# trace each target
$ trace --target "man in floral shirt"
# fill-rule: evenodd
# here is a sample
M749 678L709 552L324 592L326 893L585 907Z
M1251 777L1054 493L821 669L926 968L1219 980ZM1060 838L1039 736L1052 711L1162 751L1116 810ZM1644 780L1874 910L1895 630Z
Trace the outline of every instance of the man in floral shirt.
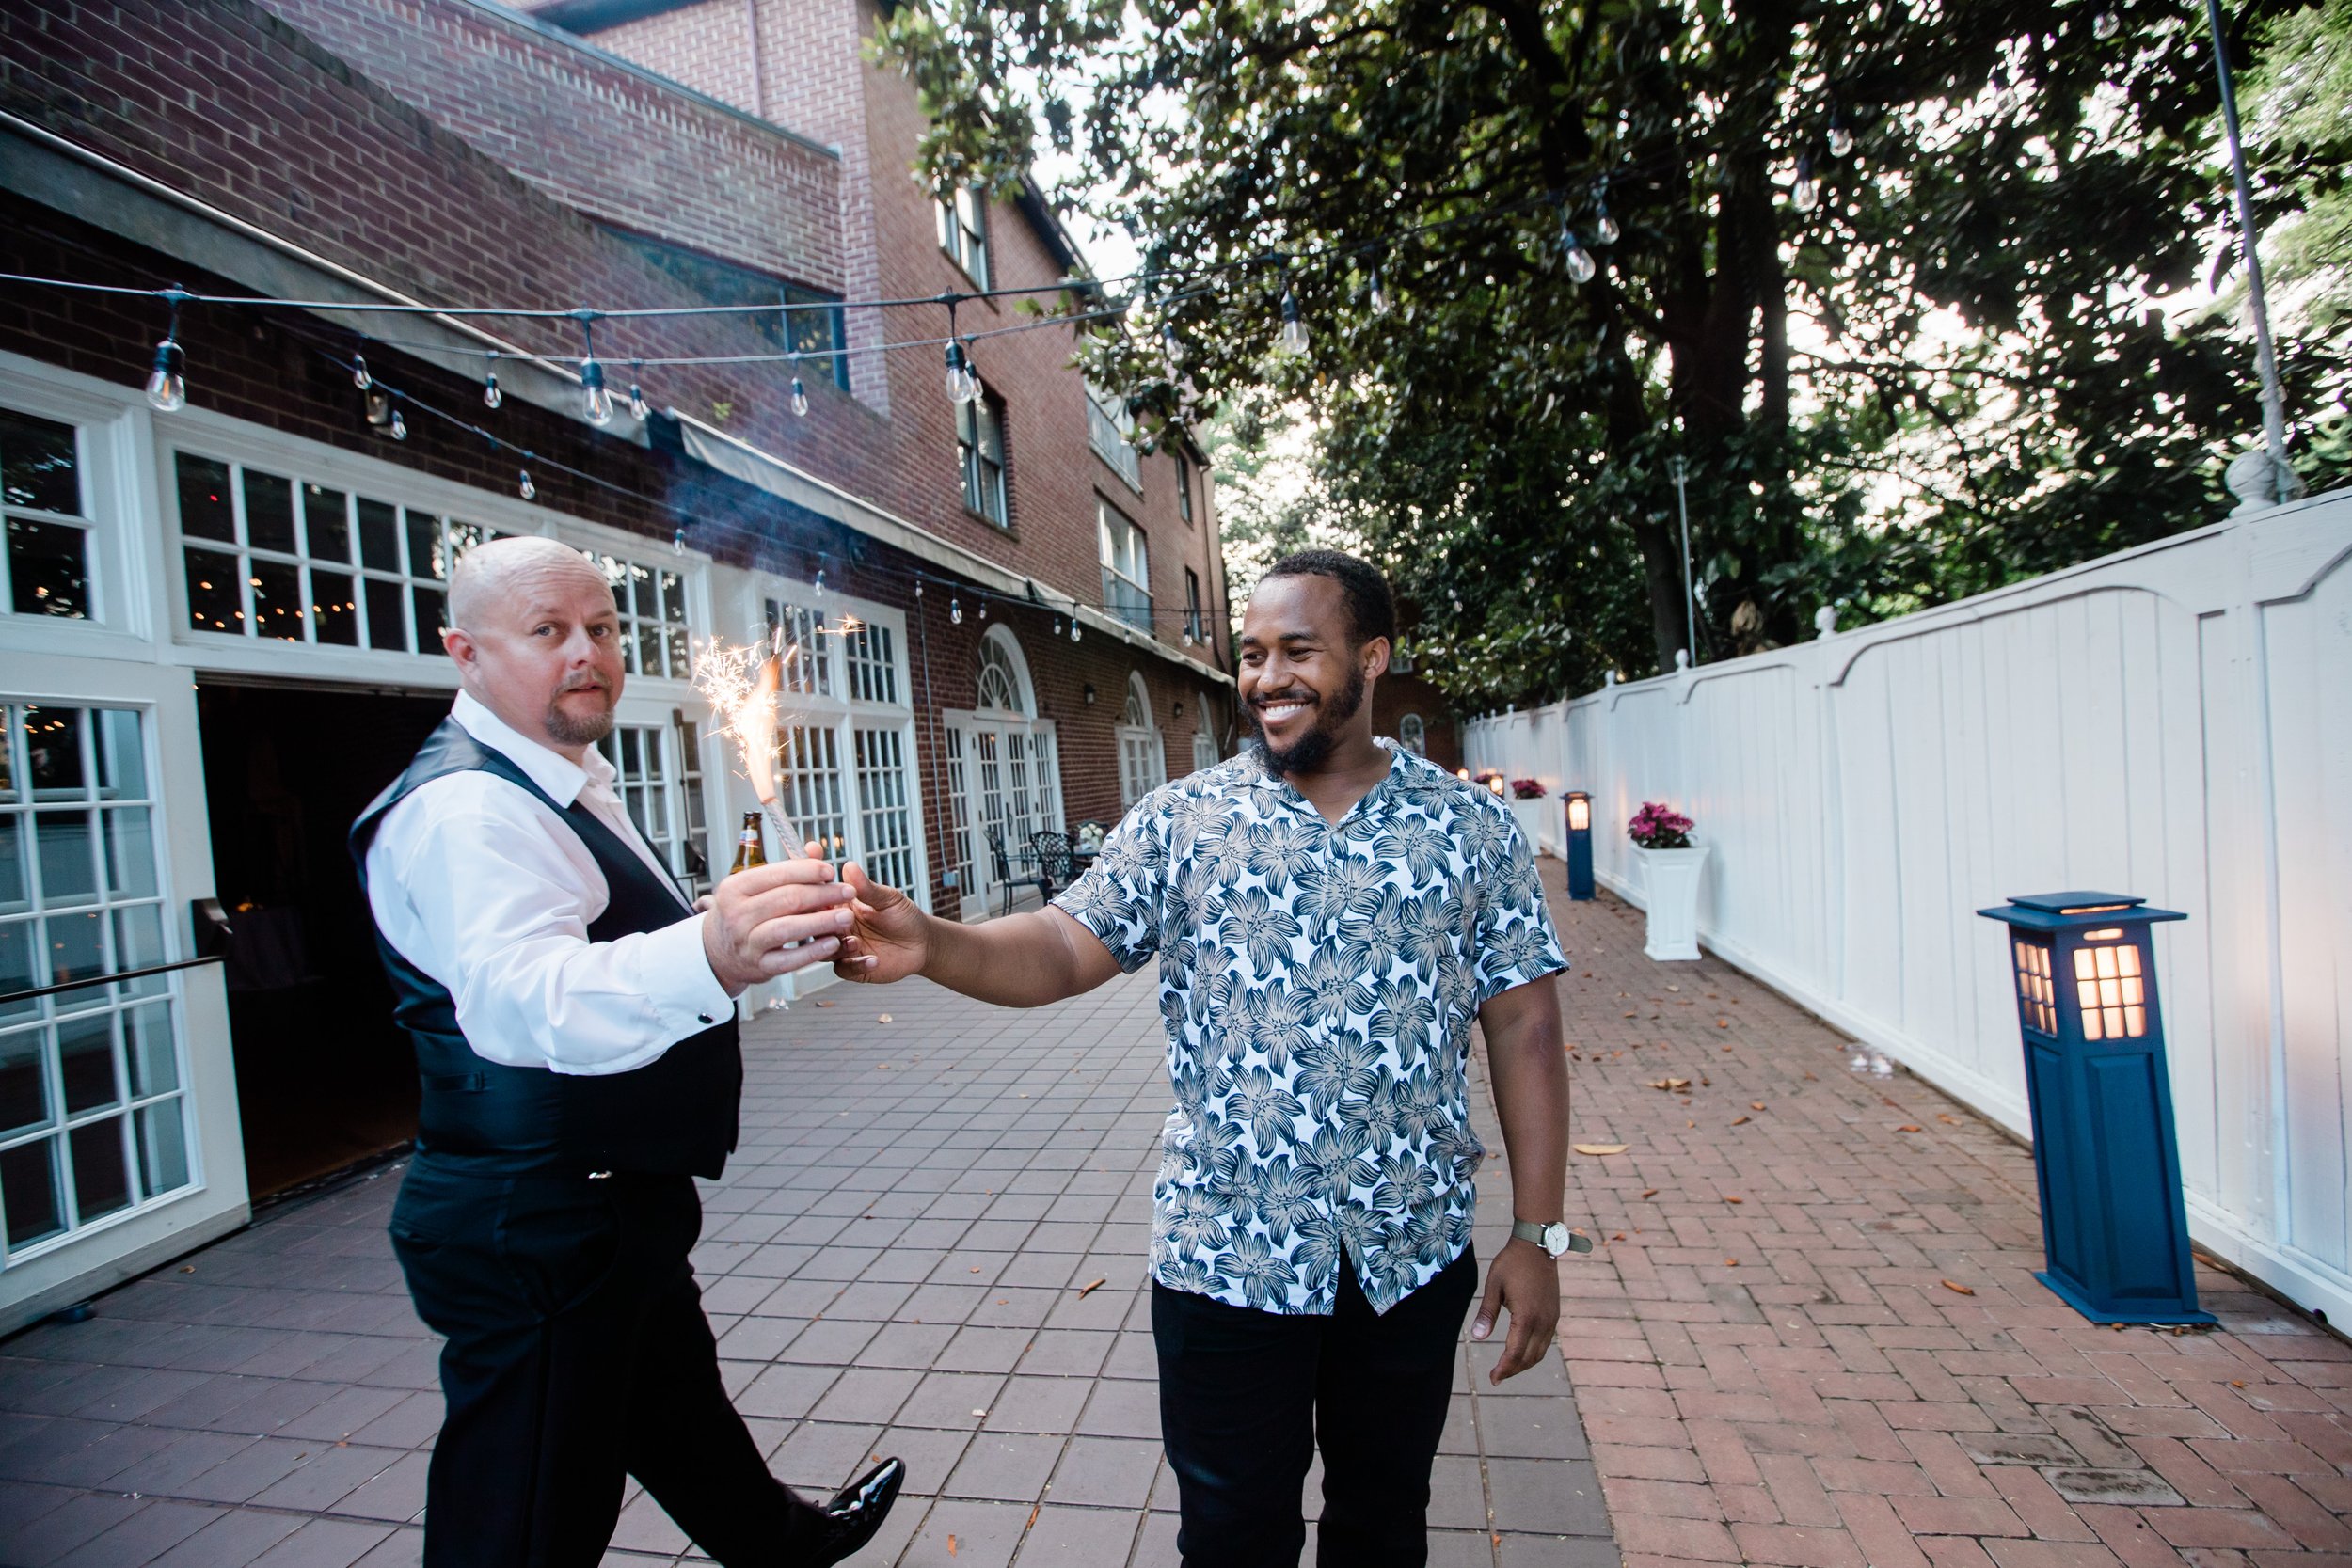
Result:
M1299 1495L1320 1434L1326 1469L1319 1560L1349 1567L1425 1562L1428 1483L1476 1275L1470 1241L1483 1146L1470 1126L1466 1073L1471 1021L1482 1023L1514 1185L1515 1235L1492 1262L1472 1338L1511 1315L1498 1382L1547 1354L1557 1320L1568 1089L1552 974L1565 967L1524 838L1495 798L1372 736L1369 692L1388 663L1394 610L1379 572L1338 551L1307 551L1276 563L1252 595L1241 638L1240 690L1260 733L1248 753L1158 789L1132 809L1091 868L1048 910L971 927L935 919L847 866L858 916L838 973L870 982L919 973L971 996L1019 1006L1063 999L1157 958L1175 1106L1163 1130L1152 1254L1164 1441L1180 1484L1180 1549L1189 1568L1295 1564L1304 1539Z

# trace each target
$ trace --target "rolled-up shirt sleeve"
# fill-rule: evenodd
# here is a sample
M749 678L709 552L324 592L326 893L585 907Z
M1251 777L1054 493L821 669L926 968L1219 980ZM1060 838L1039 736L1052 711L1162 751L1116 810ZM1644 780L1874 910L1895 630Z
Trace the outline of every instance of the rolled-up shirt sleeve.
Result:
M702 915L690 915L666 927L605 942L591 942L587 927L601 911L596 876L584 883L580 867L551 835L544 808L506 783L474 773L432 782L387 815L369 854L371 895L388 941L451 991L467 1043L486 1060L583 1076L638 1069L734 1011L734 1004L713 974L703 944ZM387 895L406 905L401 919L382 919Z

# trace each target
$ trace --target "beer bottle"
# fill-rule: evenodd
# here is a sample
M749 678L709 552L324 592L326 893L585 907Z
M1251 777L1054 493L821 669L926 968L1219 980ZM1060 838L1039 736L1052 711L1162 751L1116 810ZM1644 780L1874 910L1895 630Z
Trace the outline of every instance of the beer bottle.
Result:
M745 813L736 853L730 874L741 872L749 868L765 864L761 812L754 811Z

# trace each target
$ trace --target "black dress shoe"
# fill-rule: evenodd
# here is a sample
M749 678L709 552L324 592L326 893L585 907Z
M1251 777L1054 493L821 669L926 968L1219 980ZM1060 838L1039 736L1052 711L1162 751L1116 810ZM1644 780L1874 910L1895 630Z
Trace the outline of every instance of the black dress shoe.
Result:
M809 1560L813 1568L824 1568L844 1561L866 1545L879 1530L894 1504L906 1472L902 1462L895 1457L885 1460L835 1495L820 1511L825 1525Z

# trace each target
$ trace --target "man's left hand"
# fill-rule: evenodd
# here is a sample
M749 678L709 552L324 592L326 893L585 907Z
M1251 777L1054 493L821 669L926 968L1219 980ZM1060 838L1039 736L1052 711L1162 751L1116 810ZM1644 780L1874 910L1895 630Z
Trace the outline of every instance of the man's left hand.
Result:
M1550 1349L1559 1317L1559 1282L1557 1262L1540 1247L1515 1237L1504 1244L1488 1267L1486 1289L1472 1323L1471 1338L1483 1341L1493 1333L1499 1308L1509 1314L1505 1350L1488 1376L1495 1385L1534 1365Z

